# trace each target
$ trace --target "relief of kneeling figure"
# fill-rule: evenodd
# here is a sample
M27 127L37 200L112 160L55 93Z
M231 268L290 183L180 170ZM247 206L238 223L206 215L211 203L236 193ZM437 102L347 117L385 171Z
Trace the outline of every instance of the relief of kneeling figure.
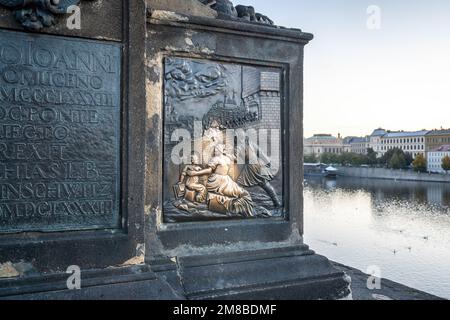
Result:
M232 159L226 154L224 145L220 144L214 147L214 155L209 162L206 169L200 170L196 170L199 168L188 168L186 171L187 176L192 177L208 176L206 184L208 207L210 211L247 217L254 217L253 202L249 192L240 186L229 176L229 172L233 163Z

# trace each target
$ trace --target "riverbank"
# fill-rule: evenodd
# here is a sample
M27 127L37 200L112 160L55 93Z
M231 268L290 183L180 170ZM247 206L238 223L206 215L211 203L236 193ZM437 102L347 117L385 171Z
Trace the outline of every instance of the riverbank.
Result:
M450 182L450 174L433 174L416 172L408 170L397 170L381 168L361 167L357 167L337 166L338 171L340 176L363 178L390 179L389 180L415 181L432 182Z
M372 290L367 288L367 283L368 275L354 268L333 262L334 265L339 269L345 272L351 279L351 289L352 293L351 298L353 300L446 300L444 299L427 293L398 283L387 279L381 279L380 283L381 288Z

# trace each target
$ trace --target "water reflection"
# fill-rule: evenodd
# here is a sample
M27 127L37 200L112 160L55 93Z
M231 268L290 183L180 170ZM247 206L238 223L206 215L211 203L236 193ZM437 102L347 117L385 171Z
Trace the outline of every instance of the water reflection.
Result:
M334 260L356 267L364 271L370 266L375 265L380 267L383 272L382 276L440 296L450 298L450 185L442 183L425 183L371 179L339 178L335 180L312 178L305 179L305 239L312 248Z
M327 179L307 178L306 183L311 189L332 190L338 188L350 192L361 191L361 190L369 192L375 200L383 201L404 200L426 204L436 205L448 209L450 202L450 185L443 183L420 182L400 181L395 181L376 179L363 179L345 178L341 177L338 179Z

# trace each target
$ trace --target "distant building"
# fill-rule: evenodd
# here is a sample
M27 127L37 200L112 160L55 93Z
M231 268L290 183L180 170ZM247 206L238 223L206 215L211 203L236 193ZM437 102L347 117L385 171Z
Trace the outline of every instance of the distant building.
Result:
M351 146L350 141L354 138L356 137L346 137L344 138L343 139L343 152L351 152Z
M442 159L446 156L450 156L450 145L444 145L430 150L430 151L427 152L427 170L432 172L436 172L443 173L445 172L442 167Z
M395 149L399 149L410 154L414 158L419 154L426 156L427 152L435 149L444 145L450 145L450 129L410 131L390 131L382 128L379 128L374 130L370 136L362 137L358 137L350 136L342 139L339 134L337 138L329 134L317 134L307 139L304 139L304 153L319 155L326 152L338 154L345 152L350 152L360 154L367 154L368 149L371 148L375 151L378 157L380 157L390 150Z
M381 138L388 132L384 129L380 128L377 129L375 129L369 137L369 147L373 149L377 154L377 156L381 156L384 154L382 150Z
M369 137L351 137L348 142L350 146L350 152L363 155L367 154L367 151L370 146L369 141Z
M406 153L410 153L415 158L419 153L425 155L426 150L425 147L425 137L429 131L425 130L420 131L408 132L403 131L393 132L387 132L385 135L381 136L381 155L383 155L388 151L392 149L397 148L402 150Z
M345 152L344 141L341 136L335 137L330 134L316 134L311 137L304 140L304 154L309 155L313 154L318 156L324 153L328 153L341 154Z
M439 130L433 130L428 132L425 138L426 138L426 150L427 152L431 150L435 149L443 145L450 145L450 129L443 129Z

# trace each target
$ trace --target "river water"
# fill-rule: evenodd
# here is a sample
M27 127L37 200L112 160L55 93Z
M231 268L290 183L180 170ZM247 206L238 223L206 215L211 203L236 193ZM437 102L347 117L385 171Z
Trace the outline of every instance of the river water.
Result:
M304 200L305 241L313 250L333 260L371 274L380 272L380 276L450 300L450 184L350 178L339 177L335 180L312 178L305 178Z

